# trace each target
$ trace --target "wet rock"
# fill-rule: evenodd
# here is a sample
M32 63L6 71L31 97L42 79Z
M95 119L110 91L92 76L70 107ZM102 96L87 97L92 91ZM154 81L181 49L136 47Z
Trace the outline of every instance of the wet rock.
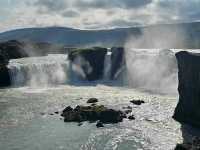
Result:
M98 121L98 120L103 123L117 123L122 121L125 116L123 112L118 110L109 109L102 105L96 105L92 106L78 106L73 109L69 106L62 111L64 112L60 115L64 117L64 121L67 122L74 122L91 121Z
M98 101L98 99L96 98L91 98L89 99L88 99L87 103L97 103Z
M130 106L126 106L128 107L123 107L123 109L127 109L132 110L132 107Z
M199 112L200 104L200 80L199 76L200 72L200 54L187 52L186 51L183 51L176 53L176 57L178 65L178 75L179 83L178 87L179 95L179 101L176 107L173 117L175 120L181 123L184 123L200 128L200 110Z
M11 41L1 42L0 44L0 48L8 58L9 59L15 59L24 57L28 57L28 55L25 51L25 46L23 42L20 42L16 40L9 40Z
M78 126L82 126L83 124L81 121L79 124L78 122Z
M193 137L192 142L193 143L188 143L178 144L176 145L175 150L200 150L200 137Z
M105 56L107 52L107 48L95 47L94 48L80 49L76 49L69 52L69 60L74 64L80 68L81 68L84 74L84 77L81 73L79 76L80 76L80 79L91 81L98 80L98 79L102 79L104 71L104 64Z
M140 105L146 102L142 101L144 100L134 100L130 101L130 102L136 105Z
M123 71L124 72L126 62L125 64L125 60L124 49L123 47L112 47L111 50L112 54L111 55L111 75L110 79L114 80L119 79L122 75Z
M131 110L128 109L128 110L123 111L127 114L131 113L133 111Z
M58 114L59 114L59 111L57 111L53 113Z
M135 120L135 119L134 115L132 115L127 118L130 120Z
M124 117L123 112L114 110L112 109L107 109L100 112L99 120L104 123L115 123L122 122L122 121Z
M98 121L96 125L97 129L98 128L104 127L104 126L102 122Z
M4 87L12 85L11 84L11 79L9 73L9 68L7 67L9 59L8 61L8 59L6 55L7 54L3 54L5 53L0 49L0 87Z
M127 114L128 114L132 112L132 107L130 106L126 106L128 107L124 107L122 108L126 110L124 111L126 115Z
M191 150L191 145L187 144L177 144L174 150Z

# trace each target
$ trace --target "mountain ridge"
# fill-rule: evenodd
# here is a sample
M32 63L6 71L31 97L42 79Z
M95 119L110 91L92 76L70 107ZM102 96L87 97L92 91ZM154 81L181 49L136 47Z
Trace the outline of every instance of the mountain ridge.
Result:
M159 36L167 37L170 38L170 33L166 33L165 30L174 32L178 30L182 30L185 35L185 40L187 44L182 47L189 48L200 48L200 22L191 22L193 23L188 23L166 24L162 24L146 26L138 27L116 28L112 29L94 30L85 30L63 27L41 27L18 29L4 32L0 34L0 42L4 42L10 40L26 41L41 42L46 42L51 43L68 45L77 47L86 46L108 46L106 47L115 46L123 46L131 36L137 38L143 35L144 30L149 32L150 36L151 34L153 39L154 37L159 39ZM174 47L178 48L181 46L176 46ZM146 46L147 49L150 46Z

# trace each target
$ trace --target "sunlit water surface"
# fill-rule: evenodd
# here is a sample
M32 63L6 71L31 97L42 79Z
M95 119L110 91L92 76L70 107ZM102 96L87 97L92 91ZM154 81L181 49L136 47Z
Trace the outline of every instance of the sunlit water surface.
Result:
M80 150L138 150L142 149L155 150L172 150L177 142L181 141L180 126L171 117L177 102L178 96L176 95L169 96L165 95L156 95L138 91L123 87L113 87L101 85L77 86L66 85L42 89L35 89L27 87L3 89L0 90L0 150ZM84 122L82 126L80 126L76 123L65 123L59 115L49 115L57 111L62 111L67 105L75 106L79 104L86 104L87 98L95 97L99 99L99 104L102 104L112 108L120 109L124 106L132 106L136 120L130 121L125 119L123 122L116 124L105 125L105 127L100 129L96 128L95 123ZM128 101L134 99L143 99L146 103L140 106L135 106Z

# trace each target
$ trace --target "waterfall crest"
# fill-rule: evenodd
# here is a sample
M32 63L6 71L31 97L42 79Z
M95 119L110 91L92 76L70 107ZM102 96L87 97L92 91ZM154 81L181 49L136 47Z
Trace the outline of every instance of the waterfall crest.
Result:
M43 86L41 87L58 84L63 84L67 82L69 77L68 76L69 63L67 55L57 54L52 54L47 56L41 57L33 57L17 59L10 60L8 67L9 68L12 84L12 85L17 86L24 86L38 87Z

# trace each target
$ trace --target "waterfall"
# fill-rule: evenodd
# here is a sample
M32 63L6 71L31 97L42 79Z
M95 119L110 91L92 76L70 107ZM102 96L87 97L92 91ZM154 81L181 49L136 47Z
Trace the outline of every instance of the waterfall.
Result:
M138 88L159 93L172 93L176 91L178 83L177 72L177 65L174 53L173 51L165 49L166 50L158 49L128 49L130 50L126 50L126 59L127 69L128 83L131 87Z
M111 54L112 54L109 48L108 51L106 55L105 54L104 67L104 75L103 79L105 80L109 80L111 75Z
M68 78L69 66L69 62L67 58L67 55L57 54L52 54L47 56L41 57L33 57L17 59L10 60L8 67L10 72L11 79L13 86L25 86L38 87L43 86L41 87L58 84L63 84L67 82L69 77Z

